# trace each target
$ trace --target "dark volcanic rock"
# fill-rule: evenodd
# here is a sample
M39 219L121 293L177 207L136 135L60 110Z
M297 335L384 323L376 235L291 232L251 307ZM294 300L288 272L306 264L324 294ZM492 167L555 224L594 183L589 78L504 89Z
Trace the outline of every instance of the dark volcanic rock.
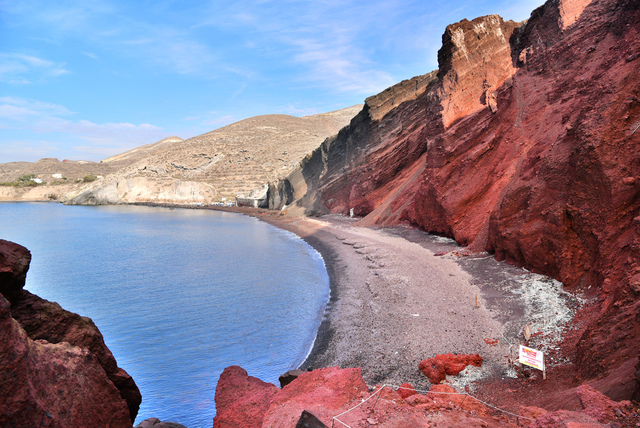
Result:
M9 298L19 291L24 287L27 273L31 259L31 254L26 248L18 244L4 240L0 240L0 293Z
M309 213L349 213L352 208L362 226L409 224L426 231L448 236L473 250L494 252L497 258L558 278L567 286L595 290L600 298L593 319L577 346L577 368L582 379L600 376L622 367L625 361L637 358L640 347L640 291L640 141L640 85L640 4L634 0L553 0L534 11L526 23L505 22L493 15L448 26L438 55L440 68L422 81L423 92L412 90L405 101L377 113L376 97L369 98L362 112L345 128L302 161L300 168L287 177L297 204ZM612 384L609 393L619 394L619 387Z
M299 420L295 427L296 428L327 428L327 426L319 420L316 416L306 410L302 412Z
M97 328L90 319L64 310L58 304L44 300L22 289L31 255L26 248L6 241L0 241L1 266L0 289L4 290L0 298L0 390L4 391L0 399L0 426L38 426L42 423L48 426L130 426L136 415L141 401L140 393L132 378L118 366Z
M297 378L300 374L304 373L304 371L297 369L293 369L295 370L290 370L279 377L280 387L283 388Z

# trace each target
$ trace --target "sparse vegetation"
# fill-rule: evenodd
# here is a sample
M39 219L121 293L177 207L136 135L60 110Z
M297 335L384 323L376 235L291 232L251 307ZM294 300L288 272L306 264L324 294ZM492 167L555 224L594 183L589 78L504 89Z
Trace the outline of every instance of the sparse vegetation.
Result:
M46 198L53 201L58 200L58 195L54 194L48 194L47 193Z
M7 187L35 187L41 185L45 185L45 182L38 183L38 182L31 180L36 177L35 174L27 174L20 177L15 181L7 182L0 182L0 186Z
M88 174L83 177L82 181L86 183L95 181L97 178L98 177L92 174Z
M28 182L35 178L36 177L35 174L25 174L18 178L17 182Z

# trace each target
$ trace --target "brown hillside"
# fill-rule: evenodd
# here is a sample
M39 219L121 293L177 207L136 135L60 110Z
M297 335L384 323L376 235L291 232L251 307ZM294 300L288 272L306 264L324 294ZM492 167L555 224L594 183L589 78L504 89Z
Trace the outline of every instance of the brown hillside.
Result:
M259 188L270 180L284 176L308 153L318 147L325 138L335 134L343 127L360 111L362 106L358 105L338 111L301 118L278 114L253 117L183 141L171 141L149 149L149 153L140 151L139 159L119 173L125 176L162 177L171 177L178 180L206 182L216 187L219 197L234 198L239 193L246 193ZM130 152L110 159L120 159L129 153L131 159L138 153Z

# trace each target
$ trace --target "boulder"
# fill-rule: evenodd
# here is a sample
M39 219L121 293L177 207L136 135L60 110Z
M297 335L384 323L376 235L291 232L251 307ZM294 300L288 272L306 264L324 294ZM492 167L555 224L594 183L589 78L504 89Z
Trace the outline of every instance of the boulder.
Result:
M398 388L398 392L400 396L404 399L406 399L411 396L416 395L417 393L413 386L408 383L404 383L400 385L400 388Z
M217 413L213 422L213 428L250 428L261 427L266 412L272 399L280 390L274 385L263 381L255 377L249 376L245 370L238 366L230 366L225 369L221 375L216 388L215 401Z
M294 427L303 411L311 412L324 423L330 425L331 418L349 408L351 404L358 404L362 398L366 398L369 394L368 388L363 379L360 368L353 368L341 369L337 367L330 367L302 373L299 377L277 393L273 398L264 419L263 426L275 428Z
M132 427L128 405L106 374L99 362L90 351L64 342L54 344L41 340L33 341L12 317L9 302L0 295L0 393L0 426L30 427L41 426L72 427L104 426L115 427Z
M431 358L423 360L419 363L419 369L429 380L433 384L438 384L443 381L446 377L446 372L445 367L443 362L436 358Z
M482 358L477 354L442 354L432 358L426 359L420 362L419 367L420 371L429 379L432 384L437 384L443 381L446 377L446 375L457 375L469 365L480 367L482 363Z
M297 378L300 374L304 373L304 371L297 369L293 369L295 370L290 370L279 377L279 380L281 388L283 388Z
M42 299L23 289L31 258L29 251L24 247L8 241L0 240L0 289L3 300L7 306L6 315L12 322L4 324L7 330L12 323L26 336L30 355L38 355L40 359L35 366L43 368L36 373L25 373L27 383L36 383L31 387L36 391L45 391L53 385L59 384L57 375L49 372L50 378L45 377L46 367L64 367L56 370L74 370L67 367L67 363L73 365L73 358L84 358L92 362L77 367L78 382L85 382L84 387L78 387L70 383L59 385L59 393L68 395L69 400L59 400L55 406L67 404L77 406L67 411L70 415L74 412L85 413L87 410L73 401L74 397L78 400L100 393L99 389L95 391L86 391L91 387L102 388L101 380L84 381L84 376L95 377L93 363L98 364L106 380L118 394L116 402L110 404L117 407L124 403L128 407L129 425L135 419L141 402L141 395L131 376L118 366L114 357L105 344L101 334L91 319L64 310L56 303ZM71 361L62 363L56 359L62 351L68 355ZM51 413L48 401L39 401L45 413ZM7 331L0 331L0 335L10 337L11 333ZM105 392L104 399L109 401L109 394ZM94 408L92 403L87 403L86 408ZM33 366L19 366L26 370ZM58 343L60 347L50 346Z
M139 424L134 427L137 428L188 428L184 426L184 425L172 422L164 422L159 420L158 418L153 417L147 419L143 421Z
M11 314L32 340L43 340L53 344L65 342L87 350L94 356L110 380L118 390L122 398L126 400L129 409L131 422L135 420L142 400L141 394L133 379L126 371L119 367L113 355L105 343L102 335L91 319L65 310L57 303L48 301L24 290L20 290L11 301Z
M31 253L24 247L18 244L8 241L0 239L0 293L8 299L18 292L24 287L27 273L31 259Z

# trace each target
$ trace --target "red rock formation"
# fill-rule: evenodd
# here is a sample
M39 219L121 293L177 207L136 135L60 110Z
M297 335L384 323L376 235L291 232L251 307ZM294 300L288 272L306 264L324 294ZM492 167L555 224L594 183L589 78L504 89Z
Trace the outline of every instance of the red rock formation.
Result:
M330 426L332 417L349 408L350 404L357 404L357 400L361 399L368 391L359 368L341 369L334 367L330 367L303 373L273 397L268 410L265 415L263 426L275 428L280 427L294 427L304 410L310 411L324 423Z
M217 385L215 394L216 414L213 423L213 428L246 428L261 427L266 413L273 398L280 390L275 385L264 382L257 378L248 375L245 370L237 366L226 367L221 375Z
M135 420L142 399L140 391L132 378L126 371L119 367L113 355L104 342L102 335L91 319L62 309L59 304L45 300L22 289L11 300L11 315L23 328L31 340L43 340L53 344L65 342L89 351L94 355L108 377L126 401L130 410L131 421Z
M388 110L381 119L374 113L375 97L368 100L362 112L342 131L305 159L287 182L289 199L304 194L294 203L312 213L348 213L352 208L362 225L390 225L408 223L429 232L450 236L473 250L488 250L501 259L555 277L567 286L597 289L600 299L593 318L577 347L578 375L585 379L620 371L616 376L634 377L633 365L624 362L637 359L640 341L640 227L640 49L640 7L635 0L551 0L535 11L523 26L491 16L448 26L438 55L440 70L429 80L423 80L424 92ZM619 394L619 387L612 383L606 391Z
M446 378L446 375L456 376L469 365L480 367L482 363L482 358L477 354L468 355L464 354L453 354L449 353L435 356L435 357L423 360L419 363L419 369L429 380L433 384L438 384Z
M66 343L52 344L42 340L32 341L12 317L8 301L0 295L0 390L0 425L21 427L42 426L78 427L82 426L131 427L131 421L127 405L92 353L87 350Z
M111 353L105 345L101 335L90 319L65 311L58 305L39 298L22 289L31 256L26 248L0 239L0 258L1 266L0 288L4 292L0 296L0 391L0 426L91 426L130 427L137 413L141 400L139 391L130 376L118 367Z
M404 399L405 399L413 395L417 394L416 390L414 388L411 384L407 383L403 383L398 390L399 395Z
M388 387L376 386L373 391L368 391L359 369L326 368L304 373L281 390L271 384L267 384L249 376L240 367L231 367L224 370L216 391L216 407L218 414L214 422L214 428L224 427L295 427L304 412L311 413L326 426L337 426L393 428L401 427L424 428L435 426L458 427L508 427L523 426L522 422L532 422L531 427L604 426L635 426L637 406L632 407L629 402L614 402L587 385L577 389L577 393L582 403L583 411L560 411L550 412L537 408L521 408L519 412L524 417L517 420L509 414L490 409L472 396L457 391L447 385L434 385L426 395L413 393L406 396L401 389L395 391Z
M435 358L429 358L421 361L419 365L419 369L429 380L433 384L438 384L446 379L446 374L445 367L443 362Z

